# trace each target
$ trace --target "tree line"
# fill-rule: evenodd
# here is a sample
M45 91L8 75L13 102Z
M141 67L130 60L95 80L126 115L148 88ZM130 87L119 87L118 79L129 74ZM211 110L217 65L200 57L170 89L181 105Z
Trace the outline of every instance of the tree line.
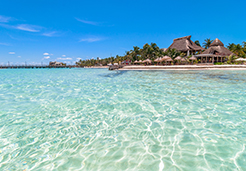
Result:
M125 55L121 56L117 55L114 57L113 56L106 58L102 59L98 57L95 59L79 60L76 64L76 65L83 66L89 66L102 65L104 66L110 63L112 64L114 63L118 63L124 61L131 61L133 62L137 60L142 60L149 59L153 61L155 59L159 57L167 55L173 59L178 56L184 57L186 54L176 50L177 49L168 49L165 51L164 49L160 49L155 42L150 44L146 43L147 44L144 44L142 48L141 48L137 46L133 46L133 49L130 50L125 52ZM235 54L240 57L246 57L246 42L243 42L242 45L238 44L231 43L227 46L226 47ZM213 41L209 37L207 40L206 38L202 44L202 45L205 49L209 48L209 47ZM201 45L199 41L197 39L194 43L199 46L201 46Z

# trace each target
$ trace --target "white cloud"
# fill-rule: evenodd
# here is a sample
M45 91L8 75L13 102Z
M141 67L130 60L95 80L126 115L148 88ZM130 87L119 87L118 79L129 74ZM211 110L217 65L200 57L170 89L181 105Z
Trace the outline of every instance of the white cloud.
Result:
M53 32L48 32L41 34L48 37L50 37L56 36L57 31L56 33L56 31L51 31Z
M9 54L13 55L14 54L16 53L14 52L9 52Z
M43 53L44 56L45 54L45 56L50 54L48 53Z
M84 20L78 18L74 18L78 21L86 24L88 24L97 26L95 25L99 25L99 23L97 22L85 20Z
M25 24L21 24L17 26L16 25L16 29L23 30L23 31L36 32L40 32L40 31L42 27L34 25Z
M62 57L66 57L66 55L62 55Z
M57 60L71 60L73 59L68 57L66 58L57 58Z
M83 58L76 58L77 60L81 60Z
M45 56L44 59L49 59L51 57L49 56Z
M18 58L21 58L21 56L18 56Z
M103 40L103 38L95 37L92 37L88 38L83 38L79 41L82 42L95 42Z
M11 19L11 17L8 17L0 15L0 22L6 23L10 21Z

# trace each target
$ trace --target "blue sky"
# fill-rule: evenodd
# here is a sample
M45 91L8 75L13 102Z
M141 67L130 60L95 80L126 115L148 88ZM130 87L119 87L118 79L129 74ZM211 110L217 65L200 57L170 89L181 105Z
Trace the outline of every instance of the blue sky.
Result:
M0 65L9 63L20 64L27 62L29 64L45 64L51 61L60 61L68 63L73 63L79 59L89 59L98 57L103 58L117 55L124 55L125 51L130 49L134 46L138 46L142 47L145 43L155 42L161 48L167 48L175 38L191 35L193 41L198 40L202 43L204 39L209 38L213 39L218 38L226 45L229 43L241 43L246 40L245 21L244 22L246 1L240 0L233 1L225 0L211 1L175 0L177 1L154 0L150 1L142 0L99 0L95 1L73 0L39 0L35 1L31 0L7 0L1 1L0 10Z

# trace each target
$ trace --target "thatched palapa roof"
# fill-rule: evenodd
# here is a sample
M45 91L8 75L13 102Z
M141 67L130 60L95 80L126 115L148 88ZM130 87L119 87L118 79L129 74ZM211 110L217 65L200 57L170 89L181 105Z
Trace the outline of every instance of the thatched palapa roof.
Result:
M178 38L173 40L173 42L169 47L168 49L175 49L182 52L186 52L190 50L191 51L201 51L205 49L197 45L190 39L192 37L190 36L186 36L184 37Z
M147 59L142 62L144 63L149 63L153 62L149 59Z
M210 47L213 46L224 46L224 45L217 37L210 45Z
M174 59L175 60L181 60L183 58L179 56Z
M196 60L198 59L194 56L193 55L190 59L189 57L189 60L193 60L191 61Z
M153 61L155 62L160 62L161 60L161 58L158 58Z
M233 52L232 52L226 48L225 48L223 43L217 38L211 43L211 44L209 48L205 50L202 54L211 54L221 56L227 56L234 55Z
M182 58L181 61L183 62L187 62L187 58Z

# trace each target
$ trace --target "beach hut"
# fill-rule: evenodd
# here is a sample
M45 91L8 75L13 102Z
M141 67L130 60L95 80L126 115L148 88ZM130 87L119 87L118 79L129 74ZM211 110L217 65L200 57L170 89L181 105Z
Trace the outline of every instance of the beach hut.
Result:
M191 54L195 54L196 52L200 52L205 49L197 45L191 40L191 36L187 36L183 37L174 39L172 44L167 48L170 49L175 49L181 52L186 53L187 57L188 56Z
M202 53L198 55L194 55L199 59L200 59L201 63L208 63L221 62L225 62L226 56L235 55L235 54L226 48L225 48L223 43L217 38L211 43L211 44L208 49L207 49Z

